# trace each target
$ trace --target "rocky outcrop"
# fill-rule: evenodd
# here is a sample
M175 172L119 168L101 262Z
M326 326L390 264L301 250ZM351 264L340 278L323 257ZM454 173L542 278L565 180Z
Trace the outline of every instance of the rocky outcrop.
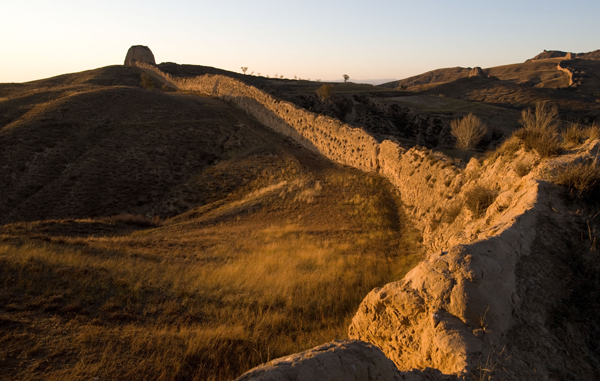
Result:
M127 53L124 64L126 66L135 66L135 62L141 62L154 65L156 64L154 56L151 50L146 46L139 45L135 45L130 47Z
M307 351L274 360L254 368L239 377L236 381L344 381L348 380L367 381L457 381L456 377L444 375L440 372L433 369L417 370L400 373L395 365L374 345L362 341L350 340L336 341L319 346Z
M474 77L480 77L487 78L487 75L486 75L481 67L475 67L470 71L469 76L469 78Z
M393 381L407 380L400 373L394 364L374 345L360 341L337 341L325 344L304 352L281 358L259 366L247 372L236 380L239 381L283 381L287 380L292 381L370 380Z

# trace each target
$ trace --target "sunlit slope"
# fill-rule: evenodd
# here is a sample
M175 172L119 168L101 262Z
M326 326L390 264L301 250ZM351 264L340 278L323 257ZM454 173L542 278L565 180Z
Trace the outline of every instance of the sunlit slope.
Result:
M496 78L500 80L534 87L549 88L557 88L569 86L568 76L557 69L557 65L562 59L550 59L541 61L529 62L493 67L484 69L485 74ZM469 77L472 68L454 67L456 68L446 68L433 70L422 74L397 81L387 83L379 86L394 88L405 87L410 90L423 90L446 83Z
M223 198L163 222L125 216L104 219L62 220L8 224L0 228L0 281L6 285L0 297L0 340L3 344L0 355L8 361L0 373L5 378L73 380L82 378L227 380L267 360L304 350L324 342L347 337L347 327L364 295L373 288L402 277L419 259L419 237L405 225L394 189L384 179L349 168L338 166L309 155L305 157L273 152L266 158L258 156L214 166L215 173L223 173L263 161L263 171L245 186Z
M419 235L406 226L395 189L380 177L336 164L269 130L240 110L220 100L183 93L166 92L155 83L150 86L134 68L110 67L28 83L0 85L0 186L0 305L0 378L59 380L93 379L228 380L269 359L301 351L321 343L347 337L347 328L363 296L371 289L403 276L420 258Z
M453 98L465 101L486 103L496 106L519 109L533 107L540 102L548 102L560 108L561 116L572 121L592 121L600 117L600 95L598 88L600 73L600 61L579 59L567 60L561 57L501 66L484 69L484 77L469 77L470 68L452 68L438 69L402 80L380 85L391 88L400 88L422 94Z

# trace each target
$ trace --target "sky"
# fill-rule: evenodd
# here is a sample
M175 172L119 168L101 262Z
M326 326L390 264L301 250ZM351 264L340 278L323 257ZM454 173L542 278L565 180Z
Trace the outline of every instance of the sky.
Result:
M22 82L122 63L130 45L146 45L153 51L156 61L203 65L239 72L242 66L249 68L248 73L306 79L341 80L343 74L348 74L351 81L401 79L442 67L489 67L522 62L546 49L576 52L586 52L600 49L600 0L573 0L568 2L551 0L490 1L452 0L395 0L305 0L301 1L273 0L240 1L236 0L104 1L66 0L0 0L0 82Z

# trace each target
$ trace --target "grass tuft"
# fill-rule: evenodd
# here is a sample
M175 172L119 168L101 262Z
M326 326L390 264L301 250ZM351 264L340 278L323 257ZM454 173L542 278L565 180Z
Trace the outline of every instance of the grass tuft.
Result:
M530 164L521 161L514 164L514 169L516 173L519 177L523 177L527 175L531 171L532 167Z
M577 147L581 145L586 139L586 132L579 124L575 123L571 123L561 134L563 141L563 145L565 149L569 149Z
M514 136L521 140L526 148L534 150L540 157L544 158L556 156L562 151L558 131L558 109L555 107L550 107L545 103L538 103L534 112L531 109L523 110L520 122L523 127L515 132Z
M570 163L566 166L557 170L552 174L550 176L550 180L557 184L565 186L569 189L569 194L575 198L584 198L592 194L597 189L600 178L600 169L598 166L597 160L588 160L588 161L576 163Z
M473 214L477 218L481 217L486 212L488 208L495 200L498 195L498 191L493 189L487 188L481 185L477 185L465 193L465 205Z

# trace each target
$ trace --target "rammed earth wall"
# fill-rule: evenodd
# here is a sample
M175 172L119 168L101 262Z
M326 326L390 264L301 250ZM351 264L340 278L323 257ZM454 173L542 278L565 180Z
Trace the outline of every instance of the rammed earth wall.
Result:
M136 64L157 78L180 90L197 92L226 100L242 108L267 127L291 138L308 149L317 152L338 163L351 166L362 170L379 172L397 186L405 203L414 207L413 213L420 228L427 234L428 222L447 199L439 200L439 194L446 192L444 182L456 176L456 170L445 158L437 157L426 150L414 148L407 151L398 144L389 140L379 143L370 135L362 129L353 127L336 119L310 112L291 103L277 99L258 89L235 79L219 75L207 75L190 78L178 78L162 72L157 67L143 63ZM425 170L434 166L439 173L440 181L433 180L425 174Z
M148 64L137 65L162 81L181 90L193 91L227 100L242 108L266 126L293 139L308 149L318 152L338 163L381 174L397 187L411 217L423 234L424 242L429 251L427 257L402 280L372 291L361 304L349 330L350 337L375 343L401 369L434 367L445 373L460 374L472 370L476 361L501 342L504 334L511 326L511 319L520 299L515 287L515 267L520 256L528 255L535 236L534 226L537 218L538 183L531 174L522 178L500 160L482 165L473 159L464 170L457 169L451 160L443 155L419 148L406 149L390 140L379 143L366 132L325 116L317 115L229 77L214 75L186 78L173 77ZM499 195L483 216L476 216L463 206L467 192L478 186L484 186L497 191ZM520 152L512 162L530 160L526 153Z

